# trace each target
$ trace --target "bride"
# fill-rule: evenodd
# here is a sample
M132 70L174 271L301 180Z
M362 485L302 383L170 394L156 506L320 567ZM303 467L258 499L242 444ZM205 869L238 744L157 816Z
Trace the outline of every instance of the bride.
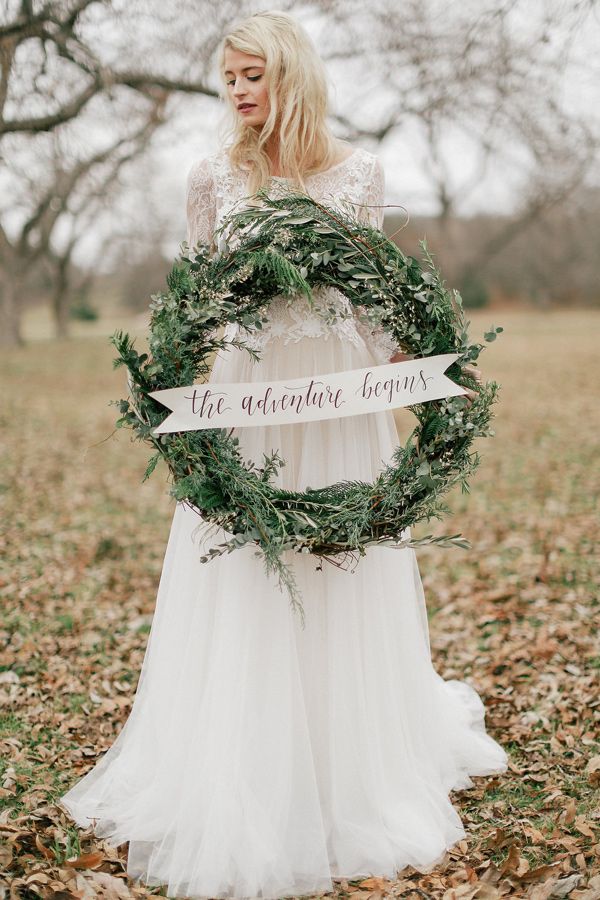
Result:
M466 832L448 792L472 786L471 776L505 771L507 755L485 730L483 702L473 687L459 680L444 681L432 666L423 589L413 549L371 547L353 570L318 564L314 557L287 551L305 608L305 627L250 546L202 564L198 559L216 540L206 541L198 514L181 502L175 507L150 634L131 713L113 745L59 801L75 822L116 845L128 842L127 874L150 885L165 885L169 896L206 898L277 898L333 890L333 878L377 875L392 878L407 865L429 871ZM384 177L376 155L336 140L327 126L327 87L322 63L302 27L290 15L273 11L254 14L222 39L220 69L233 125L231 142L193 165L187 180L188 245L211 242L215 230L232 208L263 184L276 194L294 184L323 203L352 202L361 220L382 227ZM212 382L265 381L366 367L403 357L382 333L370 333L355 316L327 318L325 307L348 308L348 300L334 288L315 288L313 308L301 296L289 306L282 297L273 299L265 328L237 335L261 353L257 362L243 348L227 347L218 352L211 375ZM236 429L244 456L257 462L278 448L286 464L276 475L281 486L298 490L354 479L373 481L400 441L392 412L388 411L337 419ZM232 339L239 331L231 324L225 334Z

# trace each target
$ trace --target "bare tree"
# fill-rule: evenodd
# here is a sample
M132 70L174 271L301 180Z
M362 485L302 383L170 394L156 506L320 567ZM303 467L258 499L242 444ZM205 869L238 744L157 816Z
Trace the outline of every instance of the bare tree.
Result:
M21 205L11 193L10 211L19 213L19 226L5 227L2 214L9 211L6 205L0 211L0 343L21 343L21 320L28 279L43 264L53 280L53 303L58 334L66 334L70 261L80 239L94 221L93 211L99 200L98 181L104 203L121 167L148 150L153 133L164 123L169 98L176 93L216 96L201 73L204 56L201 52L195 66L186 65L174 52L149 56L143 43L128 49L127 37L146 22L145 41L153 41L157 18L151 11L98 0L67 0L44 3L23 2L6 4L6 19L0 25L0 139L5 175L11 174L10 184L22 198ZM110 45L96 37L105 27L112 31L114 42ZM56 237L65 224L70 237L60 240ZM100 122L107 123L104 135L97 134ZM154 3L159 22L166 15Z
M39 268L43 267L53 283L53 306L58 336L67 335L70 265L73 251L93 220L94 212L99 202L107 203L119 171L144 151L153 133L163 122L165 98L159 95L144 111L134 129L129 128L129 134L115 136L97 151L71 159L57 134L50 135L47 142L52 155L45 162L42 180L35 167L21 172L21 184L27 186L27 214L23 216L19 227L13 230L12 241L0 224L1 245L0 254L0 342L8 344L21 342L20 321L29 282L36 276ZM68 229L68 237L60 242L56 240L56 232L62 224Z
M79 292L90 287L93 279L93 270L91 266L76 286L72 284L73 267L72 262L73 254L81 240L93 226L100 211L111 203L113 192L119 189L118 175L124 167L138 159L147 147L155 130L163 124L165 98L160 96L136 133L124 141L120 139L112 145L102 167L96 166L96 160L89 160L89 172L97 167L98 171L84 192L73 193L72 201L67 203L68 218L66 222L68 236L60 248L47 247L46 254L51 272L54 274L52 303L57 337L67 337L69 312L75 286Z
M333 65L347 66L354 60L361 60L361 77L353 78L354 89L337 118L350 138L364 137L392 144L408 136L420 157L422 176L436 202L441 238L451 250L458 234L454 221L492 169L510 175L516 199L513 217L498 220L499 231L469 263L469 268L481 267L546 210L567 200L577 187L591 178L597 165L600 145L598 106L574 106L564 89L566 83L597 83L596 57L576 45L586 28L600 36L594 3L575 0L549 0L539 5L513 0L467 0L459 5L433 0L408 0L400 5L390 0L371 3L363 14L363 28L352 0L347 0L327 56ZM457 168L455 144L465 148L464 171Z
M47 132L77 118L97 95L104 93L114 94L119 86L151 97L156 89L167 93L176 91L217 96L204 80L186 77L170 77L149 67L131 68L105 61L92 38L93 28L106 25L107 17L125 30L118 43L122 44L128 28L140 28L140 14L130 15L135 4L131 3L129 16L119 11L118 5L100 0L59 0L41 5L22 0L11 21L0 27L0 61L2 73L2 89L0 93L0 134ZM33 85L36 104L27 103ZM52 80L45 78L52 70ZM9 97L11 110L6 111ZM59 83L62 97L56 89ZM124 53L125 61L131 57Z
M97 228L98 212L131 186L119 179L155 151L163 133L173 140L188 140L191 104L213 104L218 94L214 54L225 27L253 10L254 2L157 0L7 0L0 28L0 149L3 159L0 176L7 189L0 192L0 340L10 344L20 340L20 316L27 291L23 279L44 264L54 283L52 293L59 334L66 331L71 262L91 229ZM599 127L595 110L583 114L567 107L560 90L578 36L596 7L578 0L548 0L540 7L521 0L465 0L460 6L440 0L374 0L366 8L361 0L306 0L293 11L310 25L317 22L316 41L340 89L332 122L341 137L370 141L376 146L409 139L422 158L422 172L437 203L443 239L450 247L457 238L452 222L494 164L510 172L520 196L513 216L467 264L474 267L493 257L544 210L561 203L575 186L584 184L598 155ZM469 146L472 159L459 176L450 161L447 143L456 134ZM106 235L98 235L97 245L105 248ZM292 7L291 0L279 0L280 8Z
M1 179L10 177L8 192L0 200L0 342L8 344L21 342L21 317L27 292L25 280L42 264L55 283L52 290L58 333L66 333L70 261L88 229L95 226L94 209L98 202L95 182L108 177L103 202L116 184L110 174L124 167L123 146L134 148L127 153L127 163L152 151L154 135L177 114L177 98L199 96L213 100L219 93L210 83L211 63L224 27L250 8L230 0L215 4L207 0L191 5L180 0L53 0L7 0L0 23L0 149L2 153ZM63 152L59 159L48 150L56 138Z

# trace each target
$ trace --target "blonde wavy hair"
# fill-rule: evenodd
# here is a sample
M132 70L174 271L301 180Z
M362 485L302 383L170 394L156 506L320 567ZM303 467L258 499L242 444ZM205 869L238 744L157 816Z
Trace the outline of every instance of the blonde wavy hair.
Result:
M279 166L283 177L288 178L308 194L303 177L327 168L335 163L338 153L335 139L326 122L329 104L327 78L324 66L304 28L290 14L276 10L256 12L223 36L219 50L219 70L223 83L223 97L228 107L225 119L220 128L222 140L229 138L228 154L233 166L249 170L247 188L249 195L267 183L270 176L270 161L265 148L270 135L276 135L279 140ZM227 90L225 75L225 51L228 47L265 59L265 79L269 95L270 113L261 129L247 127L240 118L231 95Z

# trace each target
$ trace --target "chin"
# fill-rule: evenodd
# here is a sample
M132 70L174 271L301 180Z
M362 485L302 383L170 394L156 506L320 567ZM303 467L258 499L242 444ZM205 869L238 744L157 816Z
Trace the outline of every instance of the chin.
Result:
M264 125L265 119L260 120L262 118L255 116L242 116L241 119L244 122L250 125L255 126L259 125L260 126Z

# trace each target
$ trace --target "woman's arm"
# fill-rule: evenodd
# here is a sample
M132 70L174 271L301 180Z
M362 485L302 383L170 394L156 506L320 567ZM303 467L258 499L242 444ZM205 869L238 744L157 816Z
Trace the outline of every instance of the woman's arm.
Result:
M383 230L384 212L385 178L384 171L379 159L375 156L373 168L366 192L364 212L360 216L366 223L379 230ZM403 352L402 348L398 348L391 335L380 328L376 329L370 334L368 326L360 322L356 323L366 342L370 337L370 342L375 349L382 363L388 362L399 362L413 358L414 354L407 354ZM481 372L472 366L464 366L464 371L468 372L477 382L481 383ZM469 403L476 397L476 391L467 390L466 397Z
M188 247L192 250L199 244L209 244L214 250L213 239L216 215L216 194L214 180L208 158L204 158L194 163L187 176L187 194L186 199L187 221L187 239Z
M363 204L358 211L359 220L379 230L383 229L384 213L385 177L383 166L379 159L374 155L373 165L368 177L364 192ZM366 344L371 350L379 363L383 364L392 361L400 361L404 358L410 358L401 352L392 336L381 327L373 329L366 322L360 320L357 316L356 327ZM365 312L365 307L358 307L358 311Z

